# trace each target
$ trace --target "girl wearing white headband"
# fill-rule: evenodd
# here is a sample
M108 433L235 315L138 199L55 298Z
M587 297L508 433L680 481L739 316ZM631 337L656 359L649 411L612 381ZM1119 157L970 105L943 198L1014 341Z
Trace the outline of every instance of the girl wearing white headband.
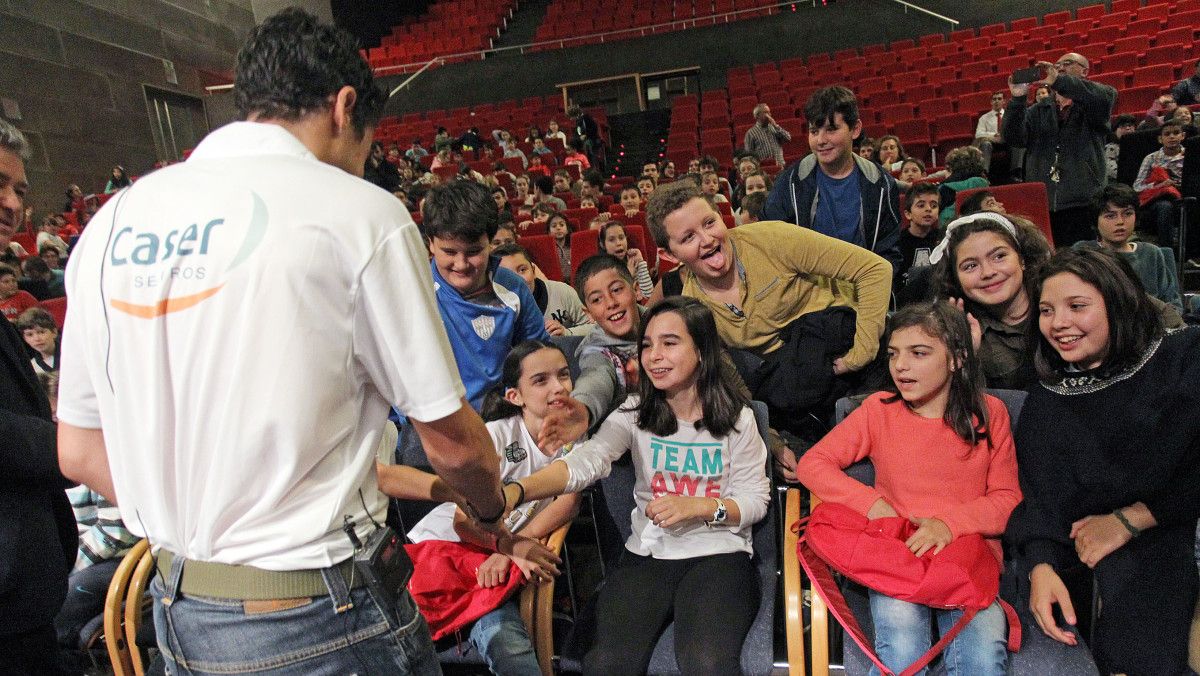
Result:
M976 349L983 368L987 386L993 388L1024 389L1036 380L1026 336L1029 319L1035 314L1031 308L1029 287L1036 269L1050 257L1050 246L1034 225L1018 217L982 212L954 220L947 225L945 236L931 254L931 261L937 265L934 275L939 288L938 296L956 300L969 315Z

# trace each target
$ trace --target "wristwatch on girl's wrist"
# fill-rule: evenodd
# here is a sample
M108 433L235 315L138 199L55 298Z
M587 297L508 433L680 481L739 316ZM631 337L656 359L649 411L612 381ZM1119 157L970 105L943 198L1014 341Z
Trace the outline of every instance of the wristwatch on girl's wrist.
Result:
M711 520L705 522L707 526L711 527L723 524L726 520L727 516L727 510L725 502L720 498L714 498L717 505Z

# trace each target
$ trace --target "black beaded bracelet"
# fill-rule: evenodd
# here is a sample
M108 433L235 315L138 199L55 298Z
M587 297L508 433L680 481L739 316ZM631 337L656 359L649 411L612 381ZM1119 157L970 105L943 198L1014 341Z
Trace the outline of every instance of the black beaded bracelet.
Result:
M507 480L503 482L504 486L511 485L516 485L519 490L519 496L514 504L514 508L519 505L523 504L525 501L525 490L523 484L517 480Z
M1141 531L1130 522L1120 509L1116 509L1112 513L1131 534L1135 538L1139 536Z

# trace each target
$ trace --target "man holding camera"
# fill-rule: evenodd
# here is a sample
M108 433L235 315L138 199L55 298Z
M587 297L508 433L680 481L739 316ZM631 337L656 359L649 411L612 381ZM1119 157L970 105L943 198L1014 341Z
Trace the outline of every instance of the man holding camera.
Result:
M1011 99L1006 109L1001 135L1012 145L1025 146L1025 180L1043 182L1047 185L1052 231L1056 247L1063 247L1091 237L1094 220L1092 209L1096 197L1106 184L1104 145L1116 96L1114 88L1086 79L1090 64L1085 57L1076 53L1067 53L1055 63L1039 62L1035 65L1043 71L1043 80L1055 94L1029 106L1027 100L1030 83L1015 82L1010 78Z

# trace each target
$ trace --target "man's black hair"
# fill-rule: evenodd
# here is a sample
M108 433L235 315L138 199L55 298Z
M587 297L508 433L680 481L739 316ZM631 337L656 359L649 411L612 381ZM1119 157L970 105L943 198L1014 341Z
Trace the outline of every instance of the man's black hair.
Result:
M534 182L535 187L541 192L546 195L551 195L554 191L554 187L553 178L543 175L537 177Z
M425 197L421 229L427 238L458 239L473 243L485 235L489 241L494 237L499 225L499 214L490 189L476 182L463 180L437 186L429 190Z
M269 18L253 30L249 39L238 54L234 93L236 106L242 119L255 115L265 118L294 121L330 105L330 99L344 86L353 87L357 95L351 114L351 122L356 132L362 134L367 127L376 125L388 97L374 82L372 71L359 52L355 38L345 31L319 22L313 15L295 8L288 8Z
M1138 122L1137 118L1131 114L1123 114L1116 116L1112 124L1114 130L1123 125L1131 125L1136 126Z
M819 89L810 96L804 108L805 117L810 128L815 128L834 124L835 114L840 113L848 127L853 128L859 121L859 111L854 93L847 87L838 85Z

